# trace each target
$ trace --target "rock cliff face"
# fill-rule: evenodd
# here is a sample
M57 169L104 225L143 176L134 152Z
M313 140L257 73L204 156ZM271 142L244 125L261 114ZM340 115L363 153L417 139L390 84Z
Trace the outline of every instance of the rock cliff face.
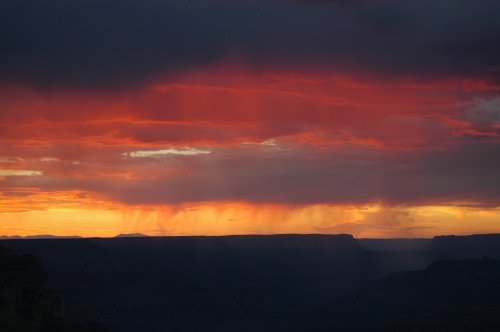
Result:
M389 274L377 284L368 296L351 308L343 317L347 321L346 326L355 326L364 331L500 331L500 317L498 313L500 309L500 260L485 257L480 259L466 259L439 261L431 264L423 271L408 271ZM372 325L355 322L355 316L361 311Z
M47 290L47 275L42 266L39 259L34 256L28 255L18 255L7 249L0 247L0 331L4 332L45 331L53 331L62 330L63 312L63 294Z
M500 259L500 234L475 234L477 235L461 236L438 236L431 240L430 248L434 253L435 257L440 259L463 258L480 258L485 255L492 258Z
M106 327L98 323L74 323L68 324L64 322L64 293L47 289L48 280L47 274L42 265L40 259L36 256L24 254L20 255L9 249L0 246L0 332L110 332Z

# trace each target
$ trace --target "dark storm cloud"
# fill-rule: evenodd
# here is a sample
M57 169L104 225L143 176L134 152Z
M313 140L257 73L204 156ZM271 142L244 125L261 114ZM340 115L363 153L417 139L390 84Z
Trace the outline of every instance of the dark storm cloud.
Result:
M185 167L190 170L187 176L174 179L129 182L124 188L114 188L109 194L116 199L129 204L198 201L240 200L258 203L309 204L319 203L354 204L382 201L391 204L425 205L462 202L487 207L499 206L500 189L500 147L496 144L483 143L473 144L469 143L446 151L381 151L351 147L316 150L307 148L287 150L272 149L265 151L261 149L218 151L183 162Z
M283 1L294 2L298 2L306 4L333 4L347 6L357 6L361 4L372 3L379 2L376 0L280 0Z
M245 1L101 0L73 1L67 0L1 0L0 5L0 75L4 81L17 81L44 87L56 86L75 87L114 87L143 82L161 74L174 75L233 57L251 66L282 69L316 67L326 67L372 71L396 75L425 76L475 76L493 80L497 78L500 64L500 2L491 0L355 1L355 5L342 1Z

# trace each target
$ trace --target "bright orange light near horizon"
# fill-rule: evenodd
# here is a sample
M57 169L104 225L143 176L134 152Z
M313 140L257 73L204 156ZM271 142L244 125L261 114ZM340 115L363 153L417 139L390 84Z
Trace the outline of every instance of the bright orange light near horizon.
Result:
M95 204L86 204L80 207L76 204L57 207L45 206L33 211L4 211L0 213L0 235L9 236L18 235L25 236L45 234L60 236L112 237L122 233L140 233L152 236L174 236L207 235L310 233L332 234L347 233L359 238L368 237L387 238L410 237L430 237L442 234L463 234L500 232L500 208L484 210L451 206L432 206L410 207L384 206L379 204L358 206L338 206L321 204L297 206L264 204L260 205L238 202L216 202L197 204L185 204L174 206L136 206L110 205L96 200Z

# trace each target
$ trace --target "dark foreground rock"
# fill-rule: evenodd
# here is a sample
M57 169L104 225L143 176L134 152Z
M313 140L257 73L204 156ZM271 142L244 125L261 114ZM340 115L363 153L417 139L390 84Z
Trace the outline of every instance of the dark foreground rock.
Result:
M455 237L448 239L437 238L417 243L375 243L377 250L367 250L349 235L277 235L273 236L171 237L95 239L9 240L1 242L21 253L39 255L50 274L49 287L65 291L65 323L98 321L118 332L153 331L415 331L483 331L500 330L496 316L500 303L497 290L500 286L497 260L480 258L479 254L491 254L494 258L500 245L500 238L492 236L481 246L481 236L470 238ZM102 327L90 324L78 325L67 326L80 331L92 331Z
M78 323L69 325L64 323L64 293L47 289L48 278L39 258L33 255L20 255L9 249L0 246L0 332L75 332L105 332L110 331L100 324L84 324Z

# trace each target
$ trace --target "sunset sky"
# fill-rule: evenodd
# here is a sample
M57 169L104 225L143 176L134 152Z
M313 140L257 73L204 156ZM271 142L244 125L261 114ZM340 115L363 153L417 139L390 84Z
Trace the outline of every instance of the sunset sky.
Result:
M38 234L104 236L136 232L152 235L199 235L301 233L348 233L358 237L430 237L435 235L500 232L500 0L45 0L0 0L0 235L31 235Z

